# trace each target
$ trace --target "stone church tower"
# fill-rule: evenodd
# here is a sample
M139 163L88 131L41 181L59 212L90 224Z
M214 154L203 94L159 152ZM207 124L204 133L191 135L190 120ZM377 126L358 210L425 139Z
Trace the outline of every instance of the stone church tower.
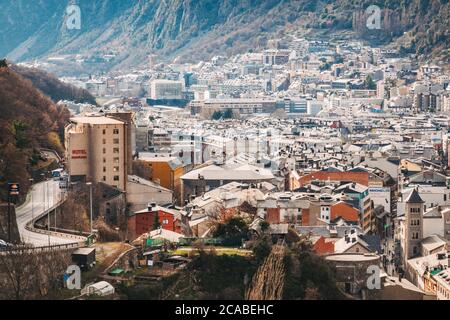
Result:
M405 240L404 257L405 261L414 257L420 255L420 243L423 238L423 224L424 202L421 198L417 190L415 188L407 198L405 202L405 220L404 224L405 230Z

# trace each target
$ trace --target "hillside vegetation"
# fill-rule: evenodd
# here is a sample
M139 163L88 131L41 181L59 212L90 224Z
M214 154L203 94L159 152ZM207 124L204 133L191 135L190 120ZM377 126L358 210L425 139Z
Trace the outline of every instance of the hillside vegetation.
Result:
M270 258L271 247L269 245L263 254L260 250L254 249L254 255L249 256L231 255L219 255L213 250L208 252L201 249L186 268L160 282L151 285L139 284L128 286L121 286L119 290L123 298L127 299L202 300L242 300L248 298L248 289L255 284L255 274L260 273L258 279L267 279L267 283L261 284L256 283L256 287L266 284L273 287L272 278L279 278L282 283L279 299L290 300L302 300L306 299L317 300L344 299L344 295L337 288L333 274L324 259L311 252L308 245L301 246L298 241L285 250L282 266L271 274L264 274L264 266L271 263ZM263 238L260 242L267 244Z
M35 87L41 91L55 102L62 100L68 100L80 103L89 103L95 105L96 103L94 96L84 89L78 88L72 85L61 82L57 77L42 70L34 68L27 68L14 65L10 68L24 78L30 80Z
M67 109L57 105L40 91L34 87L32 83L3 64L0 68L0 186L0 199L6 199L7 188L6 183L11 182L20 183L23 195L28 191L32 169L39 159L38 148L43 147L55 148L55 144L60 144L64 126L68 120L70 114Z

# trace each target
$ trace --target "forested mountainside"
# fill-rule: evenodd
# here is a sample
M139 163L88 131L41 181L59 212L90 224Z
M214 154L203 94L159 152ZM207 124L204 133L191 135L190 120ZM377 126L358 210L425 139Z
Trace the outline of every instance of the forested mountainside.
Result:
M62 82L55 76L40 69L23 67L15 65L9 67L15 72L24 78L30 80L34 86L47 96L49 97L56 103L61 100L68 100L80 103L85 103L96 104L95 97L86 90Z
M24 78L2 62L0 66L0 185L5 186L9 182L21 183L21 193L26 194L30 184L30 179L33 168L39 161L39 148L43 147L55 149L61 151L62 146L61 141L64 127L70 116L69 111L64 107L56 104L39 90L33 86L32 82ZM3 187L0 190L0 199L6 199L7 188Z

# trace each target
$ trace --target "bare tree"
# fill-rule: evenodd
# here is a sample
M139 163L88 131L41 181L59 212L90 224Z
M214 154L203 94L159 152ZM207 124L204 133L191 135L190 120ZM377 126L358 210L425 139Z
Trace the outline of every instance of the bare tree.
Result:
M55 250L37 253L32 248L28 247L16 251L5 253L0 256L0 298L17 300L41 298L46 296L50 293L56 293L62 286L62 279L64 272L70 263L70 251L57 251Z
M274 245L269 255L258 269L253 278L250 286L246 294L246 300L281 300L283 295L285 272L284 258L285 254L285 248L281 245Z
M0 255L0 281L2 285L0 285L0 295L6 299L22 300L28 298L33 290L32 289L37 256L32 251L25 247L24 249L3 254Z

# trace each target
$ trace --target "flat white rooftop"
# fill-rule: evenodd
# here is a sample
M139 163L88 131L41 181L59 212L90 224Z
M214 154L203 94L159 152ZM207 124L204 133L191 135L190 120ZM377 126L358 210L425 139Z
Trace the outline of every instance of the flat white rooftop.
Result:
M105 125L106 124L117 125L121 125L125 122L123 122L119 120L108 117L102 116L93 116L91 117L74 117L70 119L71 121L76 123L93 124Z

